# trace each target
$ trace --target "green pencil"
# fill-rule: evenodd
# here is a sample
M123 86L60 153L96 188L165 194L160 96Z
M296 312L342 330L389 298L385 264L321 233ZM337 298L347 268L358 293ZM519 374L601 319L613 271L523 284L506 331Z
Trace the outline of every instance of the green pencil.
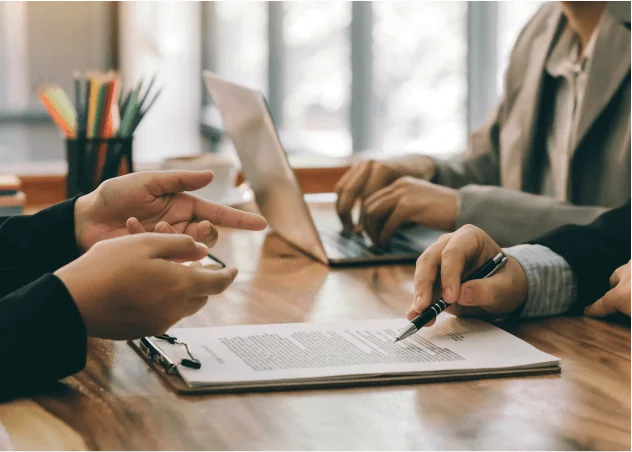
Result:
M97 135L99 131L99 127L101 116L103 112L102 111L104 104L104 100L107 84L103 83L99 88L98 96L97 101L96 107L95 118L93 128L93 132L92 137L99 138Z

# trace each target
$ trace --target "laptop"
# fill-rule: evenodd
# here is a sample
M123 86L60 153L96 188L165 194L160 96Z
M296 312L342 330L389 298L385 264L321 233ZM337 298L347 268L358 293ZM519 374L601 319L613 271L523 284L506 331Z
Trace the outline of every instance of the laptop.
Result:
M253 192L261 212L274 232L289 244L323 264L332 266L397 262L414 262L423 251L444 232L422 227L405 228L397 231L385 249L375 248L366 233L343 233L341 224L335 215L312 215L280 140L264 95L260 92L228 81L209 71L204 71L204 77L206 86L222 117L223 129L232 141L242 165L242 171Z

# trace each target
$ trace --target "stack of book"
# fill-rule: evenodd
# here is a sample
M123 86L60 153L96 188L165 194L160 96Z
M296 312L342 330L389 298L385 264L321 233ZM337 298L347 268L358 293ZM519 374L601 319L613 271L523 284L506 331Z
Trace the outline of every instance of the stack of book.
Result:
M23 213L25 201L25 195L20 190L21 183L19 177L12 175L0 175L0 217L18 215Z

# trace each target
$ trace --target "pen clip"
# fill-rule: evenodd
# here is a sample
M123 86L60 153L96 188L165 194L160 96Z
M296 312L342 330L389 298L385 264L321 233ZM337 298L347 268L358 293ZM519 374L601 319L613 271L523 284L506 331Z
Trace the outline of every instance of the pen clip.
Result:
M503 253L501 261L497 264L485 278L488 278L492 276L504 266L508 260L506 256Z

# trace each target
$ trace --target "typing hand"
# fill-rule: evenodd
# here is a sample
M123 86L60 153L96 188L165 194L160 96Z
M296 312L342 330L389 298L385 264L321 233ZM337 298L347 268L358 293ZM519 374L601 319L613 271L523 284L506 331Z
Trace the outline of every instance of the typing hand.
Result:
M230 286L237 274L237 269L208 270L195 263L190 266L176 264L172 261L197 261L207 255L208 249L205 245L195 241L190 236L148 233L105 240L94 245L81 257L56 271L55 275L64 283L76 304L83 319L89 336L121 340L161 334L182 318L192 315L204 306L209 295L220 293Z
M455 232L443 236L423 253L417 261L415 275L415 299L406 317L411 320L425 310L433 302L442 296L446 303L453 304L447 311L459 315L495 316L516 311L526 300L528 285L526 275L520 264L514 259L509 257L506 265L490 278L474 280L461 284L462 279L500 252L501 248L482 230L468 224Z
M392 235L403 225L412 223L419 224L441 230L454 230L457 213L457 190L439 185L423 180L407 176L398 179L390 185L375 192L363 202L363 226L375 245L382 248L386 247Z
M132 217L137 218L145 231L154 232L158 224L164 223L172 227L175 232L189 235L197 241L212 246L217 239L217 231L214 226L223 226L251 230L262 230L267 226L263 217L205 201L185 192L199 189L212 182L213 174L209 171L162 171L160 172L141 172L115 178L104 182L93 192L78 199L75 205L75 233L78 245L84 252L100 241L129 234L126 221Z
M585 314L592 317L602 317L619 312L623 313L629 317L631 314L631 267L630 262L618 268L610 277L610 283L611 289L600 299L585 309Z
M371 160L366 160L353 165L340 179L335 186L334 190L337 195L336 209L344 228L348 232L354 230L354 225L351 213L357 200L363 200L379 190L388 186L402 176L411 175L428 180L434 176L434 162L428 157L416 155L381 161Z

